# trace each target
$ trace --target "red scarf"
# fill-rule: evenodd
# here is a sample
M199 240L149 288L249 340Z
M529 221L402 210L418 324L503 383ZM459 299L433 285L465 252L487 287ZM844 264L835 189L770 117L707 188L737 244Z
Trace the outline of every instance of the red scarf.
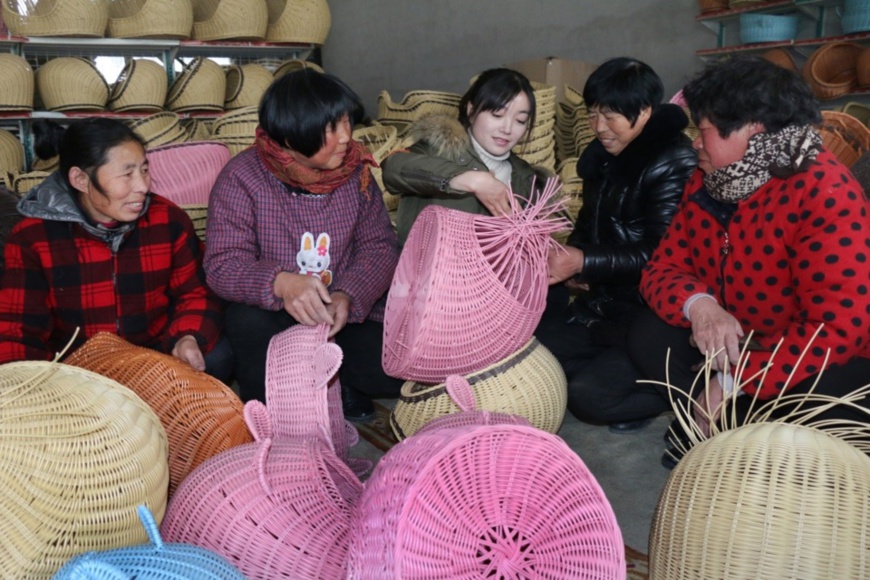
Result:
M255 144L260 157L273 175L286 184L316 194L328 194L347 181L361 163L377 167L377 163L369 151L357 141L351 139L342 165L336 169L328 170L313 169L300 164L289 152L268 136L264 130L257 126ZM370 167L364 166L360 178L361 192L367 196L371 175Z

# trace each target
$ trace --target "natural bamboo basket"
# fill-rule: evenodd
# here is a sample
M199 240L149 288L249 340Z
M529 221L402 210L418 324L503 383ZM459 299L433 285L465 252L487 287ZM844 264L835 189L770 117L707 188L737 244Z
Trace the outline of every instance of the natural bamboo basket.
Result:
M211 135L211 122L203 119L184 119L182 124L188 136L187 141L206 141L210 139Z
M43 171L32 171L25 173L21 173L13 176L12 185L12 190L20 197L22 197L34 187L41 184L51 173Z
M35 82L33 70L28 62L21 56L10 54L0 54L0 111L27 111L32 110L35 90Z
M89 339L66 359L65 363L86 369L112 379L132 390L157 413L168 439L169 481L169 498L185 477L203 461L229 448L254 441L244 424L242 402L226 385L170 355L134 345L115 335L107 333L98 333Z
M59 168L59 154L47 159L34 159L31 167L33 171L53 172Z
M812 427L785 423L756 423L723 432L694 446L679 462L669 478L656 508L650 535L650 579L673 580L709 578L867 578L870 574L870 458L846 442Z
M400 103L396 103L392 101L388 92L384 90L380 92L378 99L378 121L383 124L394 125L401 134L408 126L421 117L432 115L446 115L456 119L461 95L445 92L420 90L408 92Z
M108 36L115 38L147 38L186 39L190 37L193 25L193 9L192 0L109 0Z
M269 17L266 35L266 40L272 42L282 42L309 43L323 46L328 35L331 25L331 16L327 0L267 0Z
M0 173L4 174L7 173L17 174L21 172L25 169L25 154L23 145L17 137L9 131L4 129L0 129Z
M69 365L40 361L7 363L0 367L0 454L1 461L0 534L0 570L9 578L48 578L74 555L93 550L104 550L144 542L147 537L136 515L136 507L145 503L160 520L166 508L168 476L166 435L157 416L136 394L109 378Z
M148 149L172 143L186 141L187 133L181 125L179 115L171 111L163 111L137 120L130 123L130 128L144 140Z
M165 105L171 110L177 112L198 111L222 111L226 92L226 76L221 66L209 58L201 57L196 57L183 67L181 74L174 80L167 94Z
M379 165L390 152L399 145L396 127L385 125L373 125L373 126L357 128L353 132L353 138L365 146L367 150L371 153ZM381 167L372 167L371 171L383 194L384 203L388 210L397 208L399 198L387 192L384 185Z
M273 74L273 78L278 78L290 72L310 68L322 73L325 71L318 65L310 61L299 59L290 59L280 63Z
M553 433L557 432L563 422L567 401L567 384L564 372L555 357L533 337L527 344L506 358L482 370L470 374L464 378L469 384L475 400L475 407L482 410L524 417L534 427ZM408 381L402 387L400 397L390 414L390 426L399 440L412 436L434 419L461 411L449 394L445 383L430 385Z
M211 129L212 135L217 136L240 136L249 137L253 140L256 129L259 123L258 116L258 107L254 105L237 108L230 112L225 113L219 116L213 121Z
M262 96L273 80L273 74L267 69L261 65L253 63L241 65L230 65L226 71L226 87L224 109L231 110L251 106L258 106Z
M58 36L87 37L103 37L107 26L109 11L109 2L102 0L41 0L29 2L20 2L5 0L2 4L2 20L12 35L27 37Z
M163 110L168 84L167 74L163 67L155 62L147 59L129 59L112 88L108 104L110 110L118 112L133 111L154 112Z
M842 163L848 167L855 163L861 156L870 149L870 129L858 119L846 113L826 110L822 112L823 121L819 128L825 148L832 152Z
M54 111L99 111L105 109L109 98L109 87L102 75L91 60L79 57L56 57L37 68L35 77L37 90L41 100L46 109Z
M861 45L848 42L831 42L823 45L811 54L802 68L802 76L810 86L815 96L821 100L830 100L848 93L858 85L857 74L857 65L859 56L863 49Z
M193 0L194 19L192 37L197 40L264 40L267 29L269 12L265 0Z

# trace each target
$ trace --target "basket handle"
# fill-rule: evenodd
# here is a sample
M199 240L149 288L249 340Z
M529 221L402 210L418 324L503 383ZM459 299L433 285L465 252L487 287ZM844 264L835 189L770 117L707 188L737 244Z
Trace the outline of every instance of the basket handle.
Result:
M463 412L471 412L476 410L477 406L472 389L467 379L460 375L449 375L445 382L445 389L450 397Z
M243 70L241 66L237 64L232 64L227 67L225 74L229 77L230 72L235 71L239 78L239 82L238 82L232 95L226 95L225 100L227 102L231 102L238 98L239 94L241 93L244 82L244 74Z
M164 543L155 520L152 513L145 504L138 506L137 510L139 518L151 542L155 546L155 551L159 551L163 549Z
M113 103L122 97L129 86L136 67L136 59L131 59L125 66L121 73L121 75L113 86L108 103Z
M250 400L245 405L243 411L245 422L256 441L262 441L271 438L273 434L271 418L264 404L257 400Z

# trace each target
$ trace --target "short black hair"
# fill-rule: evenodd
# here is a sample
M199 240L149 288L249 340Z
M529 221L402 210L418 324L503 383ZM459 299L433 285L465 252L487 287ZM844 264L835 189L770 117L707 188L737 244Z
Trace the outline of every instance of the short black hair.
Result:
M779 66L759 57L741 55L709 64L683 88L683 94L696 125L704 118L715 126L724 139L734 131L750 123L761 123L767 132L776 132L789 125L807 125L822 122L818 104L806 82L795 72Z
M55 148L59 157L59 171L67 184L72 187L69 181L70 168L77 167L86 173L97 191L105 193L96 176L97 170L107 163L108 150L128 142L138 143L145 150L145 143L133 130L118 120L107 118L89 118L74 121L63 131L50 130L42 132L41 136L54 142L42 141L39 145L41 153L50 157L52 149Z
M259 123L263 130L280 145L288 147L306 157L311 157L324 146L327 126L334 128L341 119L348 117L353 126L363 118L364 108L358 95L342 81L333 75L325 74L309 68L291 72L276 79L264 93L259 108Z
M462 97L459 104L459 121L466 128L471 127L471 120L468 114L468 105L471 104L472 114L488 111L498 111L505 108L521 92L526 94L530 105L530 113L527 128L527 133L531 131L535 121L536 111L536 102L533 88L528 78L518 71L505 68L493 68L480 73Z
M587 108L595 107L606 108L627 118L633 126L643 109L648 107L654 112L662 100L664 93L663 81L648 64L630 57L618 57L605 61L588 77L583 90L583 98Z

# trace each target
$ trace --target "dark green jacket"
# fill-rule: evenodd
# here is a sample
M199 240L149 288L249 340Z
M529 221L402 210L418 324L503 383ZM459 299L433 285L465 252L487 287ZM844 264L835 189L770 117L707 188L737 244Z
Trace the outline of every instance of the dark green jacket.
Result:
M384 184L389 193L401 196L396 217L399 242L402 246L414 222L421 211L426 207L433 204L470 213L490 215L486 209L473 194L450 188L449 181L454 177L467 171L488 171L487 166L477 157L465 128L456 120L446 116L432 116L417 121L409 130L409 138L415 142L410 148L393 153L382 162ZM524 206L524 198L530 197L534 180L536 190L541 190L548 175L541 170L534 168L515 154L511 154L508 159L512 167L511 180L511 189Z

